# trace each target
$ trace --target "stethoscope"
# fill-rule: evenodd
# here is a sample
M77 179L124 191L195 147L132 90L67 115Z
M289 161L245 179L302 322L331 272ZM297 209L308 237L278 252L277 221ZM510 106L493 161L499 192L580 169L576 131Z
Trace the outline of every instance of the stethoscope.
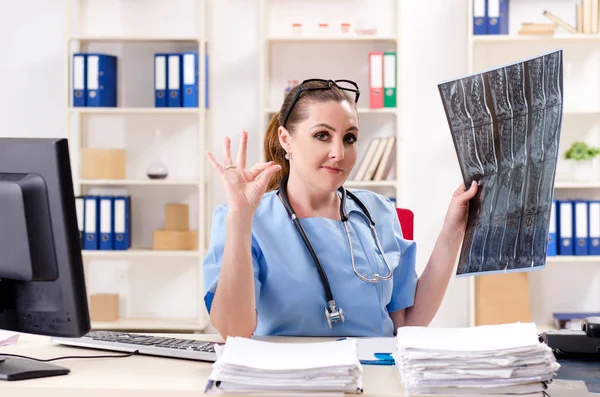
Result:
M351 192L342 186L337 190L341 193L340 210L340 217L345 229L350 249L352 266L355 275L364 282L375 283L381 280L386 280L392 277L392 269L388 262L385 254L379 240L375 227L375 223L365 205ZM370 278L364 276L357 271L355 264L352 242L348 225L348 214L345 209L345 203L347 195L360 207L362 211L361 215L367 219L369 224L377 246L388 269L389 274L385 276L381 276L376 273ZM315 263L325 290L326 298L329 306L325 308L325 315L330 330L333 323L344 322L345 320L342 308L337 306L332 294L330 285L326 274L315 252L311 243L293 209L289 201L287 193L287 184L288 176L284 176L280 182L279 189L281 200L289 216L302 238Z

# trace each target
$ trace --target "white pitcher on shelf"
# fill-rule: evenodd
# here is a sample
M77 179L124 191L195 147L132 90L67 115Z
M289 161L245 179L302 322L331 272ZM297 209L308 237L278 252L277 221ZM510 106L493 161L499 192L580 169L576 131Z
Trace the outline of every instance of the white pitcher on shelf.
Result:
M596 179L597 171L597 162L595 158L600 154L600 148L593 147L584 142L577 141L572 143L568 150L565 153L566 164L568 164L569 174L572 181L579 182L591 182Z

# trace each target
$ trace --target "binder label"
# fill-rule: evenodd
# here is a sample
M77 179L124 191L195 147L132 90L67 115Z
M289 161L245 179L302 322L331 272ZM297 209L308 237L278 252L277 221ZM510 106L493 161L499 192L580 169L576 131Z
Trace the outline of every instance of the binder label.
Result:
M179 73L180 73L179 66L179 56L170 56L168 62L168 71L169 75L168 82L168 86L169 90L177 90L180 88L180 84Z
M572 208L570 203L561 203L560 227L560 234L561 238L568 238L572 237L572 216L571 212ZM568 245L568 242L565 241L564 244Z
M88 86L88 90L97 90L99 87L99 81L98 77L99 67L99 56L89 56L88 59ZM91 96L95 93L90 93Z
M101 200L100 215L101 213L100 232L103 233L111 233L111 200Z
M590 203L589 208L590 231L590 237L600 237L600 203Z
M184 54L183 58L183 75L184 85L191 85L195 84L195 72L196 68L195 61L195 54Z
M76 90L85 90L85 81L84 66L85 58L82 56L75 56L73 61L74 63L73 68L74 66L73 73L73 88Z
M383 84L383 78L382 74L383 66L383 55L375 55L371 57L371 88L382 88Z
M121 199L119 200L115 200L114 205L114 232L121 234L125 233L126 229L125 214L125 200Z
M86 214L85 219L85 233L89 233L92 234L96 232L96 200L86 200L85 203Z
M167 85L166 80L166 60L164 56L156 56L155 59L155 90L165 90Z
M84 199L81 197L77 197L75 202L76 206L76 214L77 218L78 228L79 232L84 230Z
M576 219L575 223L576 227L576 238L587 238L587 223L588 219L587 208L587 203L575 203Z

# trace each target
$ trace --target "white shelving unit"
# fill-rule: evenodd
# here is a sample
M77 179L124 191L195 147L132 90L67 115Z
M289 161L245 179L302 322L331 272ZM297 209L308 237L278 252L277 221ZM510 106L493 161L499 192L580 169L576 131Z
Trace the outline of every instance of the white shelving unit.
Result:
M547 265L570 264L600 264L600 256L552 256L547 258Z
M511 23L510 35L473 35L473 0L468 1L467 33L467 54L468 74L484 71L490 68L535 56L558 49L563 49L563 84L564 94L563 125L559 150L562 155L572 140L584 140L591 136L598 140L597 134L587 135L580 129L598 125L600 113L600 97L592 80L585 86L573 86L572 82L577 78L576 74L586 71L594 73L596 69L586 69L583 63L573 67L579 57L590 58L596 55L588 52L600 50L600 34L574 34L566 33L559 28L554 36L522 36L514 34L516 24ZM555 186L555 197L598 197L596 190L600 190L600 181L581 182L556 179ZM600 264L600 256L562 256L548 256L546 262L551 271L562 268L562 265ZM529 19L523 19L522 22L531 21L533 9L541 15L543 9L551 5L546 3L543 7L537 4L529 6L518 3L519 10L511 9L509 18L520 17L519 11L524 11ZM475 277L470 277L469 282L469 303L470 325L475 325ZM534 275L538 289L545 282L556 282L562 276L550 276L531 272L529 276L530 284ZM590 101L577 90L584 88L587 94L593 91L596 101ZM551 303L540 305L546 311L554 308ZM563 293L571 293L563 290L564 284L551 289L554 293L558 288ZM553 2L552 7L565 7L565 3ZM547 298L532 296L532 299L543 299ZM551 22L541 17L540 21ZM568 7L573 7L569 2ZM567 64L571 64L568 69Z
M131 26L121 20L121 30L113 34L94 34L86 22L98 29L96 14L86 8L91 6L100 7L105 5L82 0L66 0L66 33L67 49L65 63L67 135L69 139L75 194L110 194L112 189L132 196L132 235L135 246L137 233L146 235L143 247L134 246L126 251L98 251L82 250L89 293L92 275L112 266L152 266L162 272L153 276L159 279L174 268L195 275L193 297L185 302L193 308L186 311L192 314L179 319L170 310L169 303L162 299L160 312L149 316L139 315L125 316L114 322L92 322L92 329L145 331L200 332L209 324L203 302L202 262L208 238L207 227L209 176L204 153L211 143L207 129L206 86L207 22L208 0L184 0L184 5L194 7L194 12L184 13L185 17L195 19L194 34L176 34L156 35L160 29L150 29L149 34L121 34ZM193 138L182 145L195 163L195 168L179 179L174 173L163 180L153 180L146 177L144 169L129 173L132 167L140 168L138 164L129 165L129 149L138 150L147 157L144 151L155 150L158 145L155 141L153 149L130 147L129 134L145 134L147 128L139 125L156 123L169 129L173 126L174 131L160 134L160 138L171 140L180 133ZM105 108L89 107L72 107L72 57L75 52L97 52L110 53L113 49L118 58L118 107ZM190 202L190 228L198 230L198 251L152 251L151 230L140 230L136 219L151 215L138 212L135 207L138 202L148 203L160 200L161 194L171 203L181 197ZM198 108L154 108L154 52L198 51ZM110 147L125 143L128 155L128 178L121 180L92 180L79 178L80 149L91 143L91 134L107 129L106 125L122 127L118 140L111 130L101 147ZM144 61L139 62L140 80L145 79L142 87L137 80L132 89L127 83L132 76L129 57L140 58ZM134 283L147 281L145 274L139 270L135 273L144 275L143 280L117 275L126 279L124 289L132 293ZM165 284L164 291L156 291L161 296L175 296L182 293ZM153 7L164 7L164 12L172 13L177 1L161 4L152 2ZM156 137L148 130L148 136L140 138L138 142L151 141ZM118 26L120 22L109 13L110 27ZM131 7L146 7L134 4L122 4L117 6L131 11ZM153 203L153 208L164 208L164 202ZM137 290L151 289L161 281L152 280L152 287ZM179 149L168 148L177 157ZM150 301L154 291L145 291ZM161 225L155 221L153 229L159 229ZM191 296L187 290L185 296Z
M392 131L383 135L396 137L394 173L396 177L392 180L376 181L359 181L349 180L345 183L345 187L372 189L396 198L398 205L402 203L401 173L404 169L402 162L405 157L401 126L401 99L402 82L401 77L402 49L400 43L401 1L387 0L391 10L386 16L394 25L390 32L378 32L373 35L359 35L354 32L354 21L346 21L352 23L351 32L344 34L332 32L325 34L313 33L294 35L290 29L271 26L274 19L280 24L283 19L297 18L298 23L311 19L310 11L305 9L301 16L285 14L283 18L271 17L273 6L282 7L283 2L276 0L260 0L260 31L259 124L260 139L259 144L260 161L264 160L264 136L268 125L273 115L279 111L279 106L283 103L285 83L288 79L301 81L308 78L349 79L357 82L361 93L358 104L358 109L361 125L361 142L355 168L359 165L370 138L368 128L364 128L365 123L377 129L382 120L393 124ZM397 104L395 108L369 108L368 53L370 49L374 51L396 51L396 76ZM299 57L314 48L317 51L312 63L325 66L334 59L326 54L361 54L351 61L352 67L345 65L338 67L331 66L309 75L313 71L301 70L292 66L293 71L286 78L280 74L282 65L277 61L287 57L280 54L288 54L296 48L300 49L301 54L293 54ZM328 15L323 22L332 19L345 17L341 11L355 7L333 1L327 2L319 2L319 13ZM275 88L281 95L274 95ZM321 53L326 55L321 59ZM333 31L338 28L330 27ZM379 5L373 9L383 7ZM325 10L326 6L332 9ZM361 68L356 68L357 63Z

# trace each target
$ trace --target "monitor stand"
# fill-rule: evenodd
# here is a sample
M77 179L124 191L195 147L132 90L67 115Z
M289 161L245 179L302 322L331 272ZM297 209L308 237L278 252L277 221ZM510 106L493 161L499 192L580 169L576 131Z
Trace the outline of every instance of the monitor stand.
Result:
M9 380L7 381L21 380L46 377L69 374L70 370L66 368L44 362L40 362L33 360L9 357L2 357L0 354L0 380Z

